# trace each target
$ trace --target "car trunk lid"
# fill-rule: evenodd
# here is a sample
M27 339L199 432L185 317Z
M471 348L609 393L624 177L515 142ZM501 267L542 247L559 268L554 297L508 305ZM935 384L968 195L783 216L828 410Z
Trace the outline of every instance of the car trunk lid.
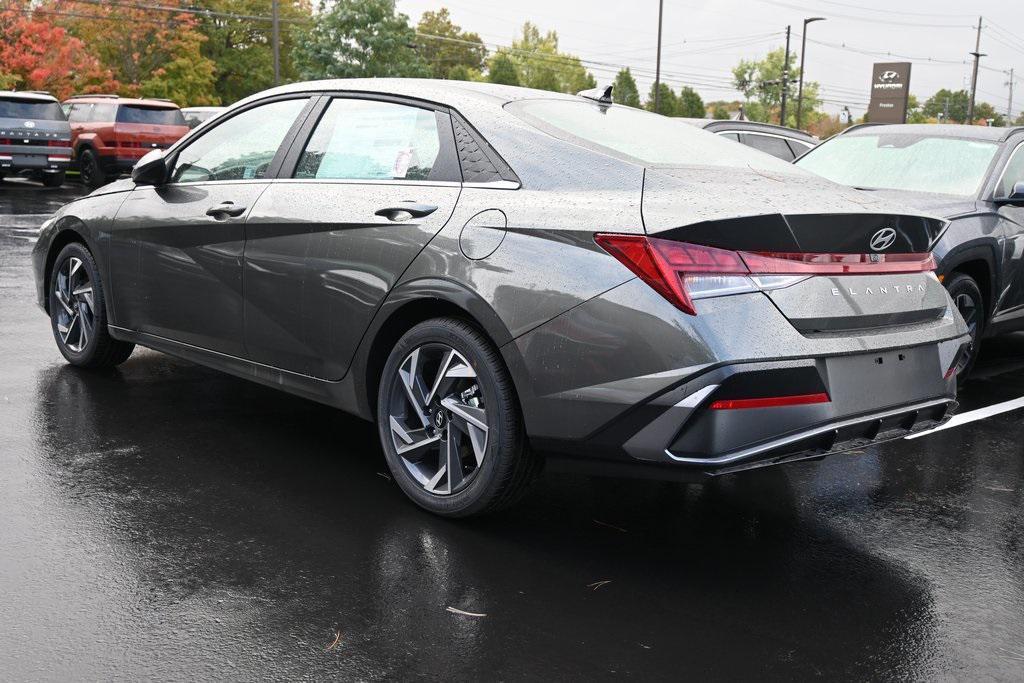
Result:
M933 263L928 253L946 226L946 221L895 206L880 198L799 173L782 175L751 170L693 168L689 169L648 169L642 201L645 229L650 237L738 253L756 288L762 290L797 329L810 335L924 323L946 314L948 298L932 271ZM706 292L729 294L730 290L709 288Z

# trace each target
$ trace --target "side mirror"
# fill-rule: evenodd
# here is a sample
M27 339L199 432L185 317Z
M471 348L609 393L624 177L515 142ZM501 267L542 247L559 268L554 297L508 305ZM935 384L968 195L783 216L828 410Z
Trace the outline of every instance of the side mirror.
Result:
M133 168L131 175L133 182L139 185L160 185L166 182L168 171L163 150L152 150L142 157Z
M1020 181L1015 183L1009 198L1010 201L1019 202L1024 202L1024 181Z

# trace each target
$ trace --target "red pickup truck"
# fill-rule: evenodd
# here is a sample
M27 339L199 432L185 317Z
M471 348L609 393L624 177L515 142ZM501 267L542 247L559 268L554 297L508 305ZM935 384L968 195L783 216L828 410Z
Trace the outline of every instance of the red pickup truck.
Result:
M189 131L181 111L177 105L167 100L122 98L114 95L81 95L71 97L62 104L71 126L73 157L84 184L92 188L98 187L131 170L140 157L153 149L165 149Z

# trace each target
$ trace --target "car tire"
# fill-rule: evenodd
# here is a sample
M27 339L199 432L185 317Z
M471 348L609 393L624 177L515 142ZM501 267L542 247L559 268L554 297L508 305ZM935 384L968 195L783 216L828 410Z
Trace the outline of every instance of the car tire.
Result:
M106 184L108 179L100 166L97 155L90 149L84 149L79 156L79 165L80 177L84 185L91 189L96 189Z
M54 188L62 186L65 181L65 172L59 172L57 173L51 173L43 174L42 179L42 183L45 187Z
M393 348L382 372L377 405L378 425L382 446L393 477L405 494L423 509L445 517L463 517L492 512L516 503L538 474L540 461L528 447L521 414L512 381L496 348L476 327L456 318L439 318L422 322L408 331Z
M80 243L72 242L64 247L55 260L48 284L51 326L58 348L67 361L73 365L85 368L111 368L127 360L134 348L134 344L112 338L107 328L106 303L98 269L88 249Z
M958 375L958 383L962 384L967 380L977 358L986 322L984 301L980 288L975 280L967 274L961 273L953 273L944 283L948 292L956 307L967 324L971 339L971 346L968 358L962 367Z

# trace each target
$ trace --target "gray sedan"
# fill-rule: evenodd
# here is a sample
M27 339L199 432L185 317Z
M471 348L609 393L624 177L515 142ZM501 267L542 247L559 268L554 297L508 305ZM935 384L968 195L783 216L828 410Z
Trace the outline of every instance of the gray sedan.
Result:
M955 380L967 343L966 327L934 273L930 250L946 224L837 185L707 132L605 100L485 84L376 79L309 82L276 88L244 100L165 151L150 153L132 175L66 206L45 225L34 253L39 303L48 313L58 348L70 363L91 369L124 363L138 343L373 419L395 481L416 504L441 515L462 516L498 509L519 497L543 466L690 480L841 451L940 424L955 404Z

